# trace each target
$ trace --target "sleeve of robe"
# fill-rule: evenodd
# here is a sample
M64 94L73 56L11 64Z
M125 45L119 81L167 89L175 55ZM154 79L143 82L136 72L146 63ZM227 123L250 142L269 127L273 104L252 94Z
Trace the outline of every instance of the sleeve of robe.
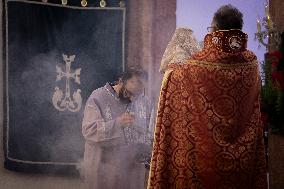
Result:
M82 132L86 142L91 143L98 143L102 145L110 146L111 145L115 145L118 139L122 137L122 131L121 126L117 124L116 119L105 121L103 117L102 116L100 109L98 105L95 101L94 99L89 99L87 102L84 113L84 116L82 124Z

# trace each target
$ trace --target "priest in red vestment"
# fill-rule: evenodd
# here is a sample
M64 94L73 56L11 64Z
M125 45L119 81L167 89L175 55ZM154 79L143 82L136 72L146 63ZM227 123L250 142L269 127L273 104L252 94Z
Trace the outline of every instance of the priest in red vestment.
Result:
M148 189L267 189L266 165L263 138L263 130L260 118L260 90L261 84L257 58L251 51L247 50L247 35L241 31L243 23L241 11L230 5L224 5L216 12L213 18L211 32L205 37L203 50L193 55L186 64L172 64L165 73L160 95L152 158Z

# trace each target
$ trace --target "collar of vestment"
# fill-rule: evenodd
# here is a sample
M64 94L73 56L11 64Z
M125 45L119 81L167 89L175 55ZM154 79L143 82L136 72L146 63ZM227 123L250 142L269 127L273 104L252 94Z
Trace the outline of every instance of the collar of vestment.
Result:
M117 100L119 100L119 97L117 93L112 86L108 83L106 83L106 85L104 87L105 90L112 96Z
M233 30L219 30L215 32L206 35L204 41L204 48L207 49L212 49L212 48L222 52L231 53L236 53L241 52L246 50L247 44L248 35L240 30L236 29L231 29Z

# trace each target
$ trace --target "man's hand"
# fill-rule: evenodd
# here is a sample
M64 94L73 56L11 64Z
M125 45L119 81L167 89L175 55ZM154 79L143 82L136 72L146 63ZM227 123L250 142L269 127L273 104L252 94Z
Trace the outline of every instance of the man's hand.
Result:
M128 126L133 124L134 120L134 116L129 113L123 113L122 115L117 118L117 121L119 125L124 126Z

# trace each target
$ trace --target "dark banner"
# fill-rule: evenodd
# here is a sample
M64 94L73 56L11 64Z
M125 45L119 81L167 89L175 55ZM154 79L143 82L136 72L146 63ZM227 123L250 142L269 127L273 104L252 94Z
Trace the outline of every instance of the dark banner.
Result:
M84 141L81 131L81 124L86 100L93 90L104 85L107 81L114 81L116 77L124 68L125 8L119 6L119 1L107 1L107 7L101 7L95 4L82 7L79 0L77 5L69 0L67 5L63 6L60 1L45 3L41 1L7 1L4 8L5 12L4 19L4 42L5 72L4 76L5 90L5 111L4 136L5 168L16 171L51 173L77 173L76 167L83 156L84 148Z

